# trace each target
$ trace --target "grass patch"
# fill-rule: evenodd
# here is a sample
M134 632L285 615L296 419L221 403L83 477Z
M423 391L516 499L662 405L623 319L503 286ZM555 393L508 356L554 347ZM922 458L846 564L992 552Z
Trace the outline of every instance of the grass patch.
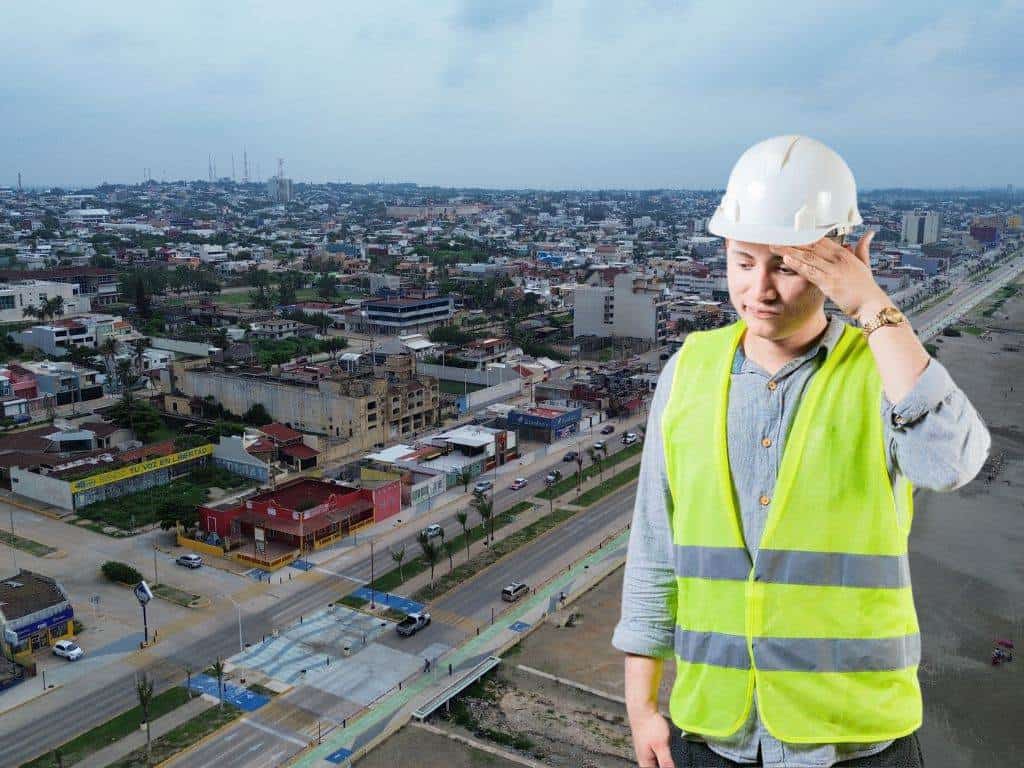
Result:
M961 326L961 330L966 333L976 336L979 336L985 332L985 329L974 325Z
M165 584L156 584L151 587L153 593L162 598L176 604L187 607L195 600L200 599L199 595L192 594Z
M595 487L590 489L582 494L577 503L581 506L588 506L618 489L636 480L639 474L640 466L634 465L607 480Z
M12 547L16 548L38 557L43 557L57 550L42 543L13 534L7 531L0 531L0 542Z
M138 730L143 718L141 708L137 706L129 710L65 743L59 747L64 765L74 765L94 753ZM187 702L187 693L183 687L177 686L153 697L150 707L152 721ZM22 768L51 768L56 764L52 751L30 762L23 764Z
M229 704L225 704L223 710L216 706L207 710L153 741L151 746L154 766L191 746L209 734L215 732L241 715L241 710ZM119 761L111 764L109 768L145 768L147 764L144 746Z
M256 694L265 696L269 698L275 697L278 693L259 683L254 683L246 687L248 690Z
M222 293L214 298L214 304L219 305L232 305L236 306L243 305L247 305L251 303L250 295L249 291L226 294Z
M194 471L187 476L164 485L152 487L138 493L99 502L83 507L76 512L79 517L93 521L98 524L115 526L123 531L128 531L145 525L156 522L166 515L173 516L172 510L192 510L207 501L209 488L216 487L229 490L253 485L253 481L214 466L207 466Z
M576 472L573 473L535 495L540 498L549 499L556 498L576 488ZM643 449L643 443L639 441L609 456L603 460L603 469L607 470L624 461L641 453ZM601 475L601 471L596 463L583 469L583 480Z

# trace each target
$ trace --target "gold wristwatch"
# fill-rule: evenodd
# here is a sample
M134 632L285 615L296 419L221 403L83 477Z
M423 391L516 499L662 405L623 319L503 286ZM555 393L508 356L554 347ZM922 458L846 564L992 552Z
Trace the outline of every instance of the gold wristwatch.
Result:
M907 322L905 315L897 308L893 306L888 306L881 309L876 316L862 325L862 332L865 338L869 336L871 332L884 325L891 325L895 326Z

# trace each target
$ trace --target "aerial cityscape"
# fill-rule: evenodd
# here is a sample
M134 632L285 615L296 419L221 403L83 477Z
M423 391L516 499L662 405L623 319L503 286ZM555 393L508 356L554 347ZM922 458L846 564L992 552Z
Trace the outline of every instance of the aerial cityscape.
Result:
M55 26L51 62L0 32L14 62L3 100L12 108L0 145L0 768L361 766L626 768L638 764L621 651L612 645L624 595L633 526L642 462L663 449L655 393L688 341L739 323L725 239L708 228L728 197L729 168L745 147L771 135L808 134L848 152L860 218L844 243L870 235L870 276L954 379L991 433L991 447L975 479L944 494L916 488L909 551L921 630L922 753L940 768L1017 764L1021 752L1007 718L1022 711L1014 643L1024 642L1021 497L1024 467L1024 200L1018 138L993 127L1017 96L990 83L1000 64L975 61L957 30L967 25L999 60L1012 58L1000 42L1021 14L996 3L985 20L907 8L892 12L916 34L873 41L863 62L865 78L920 59L919 82L898 80L904 91L959 85L957 66L993 100L965 106L962 124L935 129L937 113L885 100L858 122L866 103L830 62L808 96L772 101L796 70L758 55L776 33L787 47L817 34L798 8L779 12L785 35L749 8L766 40L755 42L706 9L565 10L568 4L454 2L444 18L419 8L354 11L349 24L321 5L300 21L268 8L192 25L199 11L174 11L158 35L134 6L107 20L70 8ZM751 48L732 62L700 47L704 29ZM250 38L279 23L282 37L248 49L211 31L219 22ZM639 85L615 63L645 58L630 36L650 41L649 81ZM10 21L25 40L47 29L42 13L20 9ZM749 57L764 64L764 91L734 83ZM676 670L668 663L654 697L667 718ZM859 330L864 324L828 298L824 312ZM807 106L833 98L832 86L850 96L830 113ZM834 31L810 44L818 53L847 42ZM739 103L764 114L763 125L735 119ZM861 15L830 10L852 37ZM308 29L307 50L281 43ZM532 59L547 44L550 73ZM682 109L706 98L707 115Z

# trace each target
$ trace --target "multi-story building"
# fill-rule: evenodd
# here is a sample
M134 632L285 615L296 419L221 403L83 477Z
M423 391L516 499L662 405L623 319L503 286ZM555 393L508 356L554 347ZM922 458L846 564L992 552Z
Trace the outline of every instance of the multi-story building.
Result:
M95 371L78 367L68 362L23 362L9 367L13 371L20 370L31 374L35 379L39 396L52 396L58 405L80 402L100 398L103 394L103 386L98 380L99 374Z
M433 377L414 374L414 360L410 354L388 357L383 375L371 376L336 369L331 375L304 380L289 376L240 374L209 365L208 361L185 361L172 363L165 385L189 397L212 398L230 411L241 414L257 403L262 404L273 419L293 429L349 442L351 453L367 450L437 424L440 406L438 380Z
M21 280L13 282L0 283L0 322L21 322L26 319L25 308L37 307L47 300L60 296L63 300L61 316L72 317L89 311L90 307L89 299L81 294L78 285L56 282L36 280Z
M292 181L290 178L278 177L271 177L266 184L267 191L274 202L288 202L292 200L293 193L292 188Z
M23 346L40 350L50 356L61 357L72 347L81 346L91 349L97 349L107 337L113 336L119 341L125 341L135 334L130 324L118 317L100 314L88 314L71 319L59 320L46 325L38 325L11 335Z
M312 337L316 332L316 327L308 324L286 319L270 319L250 323L250 333L252 338L262 340L279 340L298 336L305 337Z
M668 336L668 305L664 283L633 273L622 273L615 276L613 286L582 286L574 291L574 336L623 337L663 342Z
M78 295L88 298L89 306L83 311L96 310L101 307L116 303L119 299L118 275L116 271L93 267L81 266L34 270L30 273L32 278L37 280L71 284L78 287ZM25 270L0 270L0 283L22 281L26 276Z
M928 211L907 213L903 215L902 226L902 242L909 244L929 244L937 241L939 234L940 218L937 212Z
M454 301L449 295L427 298L401 298L382 300L372 300L363 303L361 314L362 324L371 332L393 335L411 333L428 330L436 326L449 322L454 315Z

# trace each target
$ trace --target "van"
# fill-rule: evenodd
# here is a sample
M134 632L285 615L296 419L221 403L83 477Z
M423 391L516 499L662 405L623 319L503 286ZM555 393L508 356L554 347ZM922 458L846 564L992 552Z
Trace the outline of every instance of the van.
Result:
M529 587L524 583L515 582L503 588L501 597L503 601L510 602L515 602L529 591Z

